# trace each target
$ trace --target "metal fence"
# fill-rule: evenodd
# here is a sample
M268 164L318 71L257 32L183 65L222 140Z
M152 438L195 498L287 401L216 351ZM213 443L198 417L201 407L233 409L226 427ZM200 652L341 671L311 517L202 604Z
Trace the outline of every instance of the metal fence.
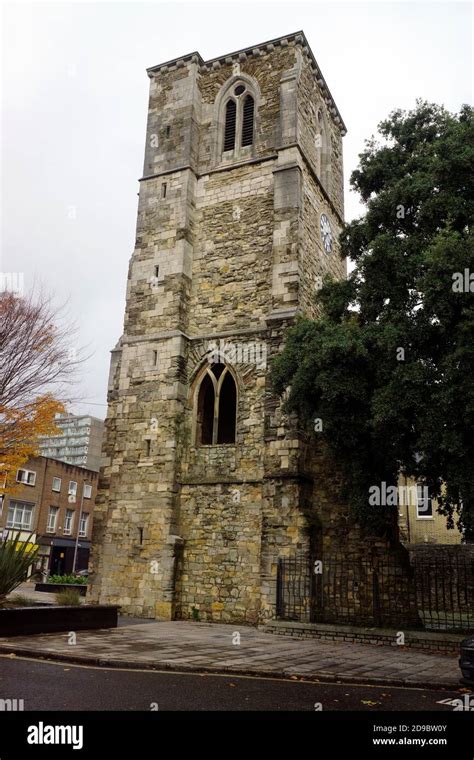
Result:
M310 622L313 618L313 599L315 591L315 582L313 576L311 564L307 557L295 557L291 558L278 558L276 612L278 618L303 622Z
M455 555L436 558L415 557L412 561L414 569L415 589L418 611L425 629L461 631L469 632L474 630L474 559L470 556Z
M469 632L474 630L474 558L461 554L448 557L441 555L435 558L413 557L410 565L403 566L389 556L363 559L352 559L343 555L332 555L321 561L305 557L281 558L278 563L277 582L277 617L287 620L334 623L388 627L403 625L421 629Z

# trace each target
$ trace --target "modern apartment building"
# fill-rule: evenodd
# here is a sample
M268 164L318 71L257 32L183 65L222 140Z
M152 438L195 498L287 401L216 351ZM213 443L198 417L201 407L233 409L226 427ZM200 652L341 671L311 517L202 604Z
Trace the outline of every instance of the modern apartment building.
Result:
M18 532L25 541L32 532L33 538L40 546L40 557L36 568L56 574L70 573L84 569L88 566L94 504L97 490L98 472L71 464L40 456L31 459L17 472L15 489L6 494L0 507L0 532L3 536Z
M58 414L56 420L56 424L62 431L56 435L40 437L39 450L40 455L99 472L101 449L104 430L104 421L88 415L80 416L69 414Z

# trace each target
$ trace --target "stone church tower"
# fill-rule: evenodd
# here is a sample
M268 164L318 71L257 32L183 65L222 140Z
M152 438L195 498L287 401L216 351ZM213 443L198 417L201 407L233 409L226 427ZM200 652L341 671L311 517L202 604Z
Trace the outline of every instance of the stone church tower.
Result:
M96 601L121 604L125 612L146 617L255 622L275 615L277 558L308 555L312 538L303 507L311 502L321 505L321 515L331 507L309 447L297 429L286 421L269 383L268 370L272 356L281 348L283 334L299 312L315 316L314 294L326 272L339 279L346 276L345 262L339 256L338 237L343 219L342 119L303 33L298 33L205 62L197 52L149 69L150 93L144 169L140 184L136 243L129 267L124 333L112 355L101 487L95 514L92 595Z

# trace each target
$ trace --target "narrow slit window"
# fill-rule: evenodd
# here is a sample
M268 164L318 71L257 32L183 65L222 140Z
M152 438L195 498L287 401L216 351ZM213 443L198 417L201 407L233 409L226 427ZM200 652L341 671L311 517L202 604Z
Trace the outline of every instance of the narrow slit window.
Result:
M226 109L224 139L224 151L234 150L235 145L236 116L236 102L231 99L227 102Z
M166 198L167 192L167 183L162 183L161 188L161 198Z
M251 95L247 95L245 98L243 110L242 129L242 147L252 145L253 141L254 125L254 100Z
M154 275L157 280L159 276L159 265L155 265L154 271L155 273Z

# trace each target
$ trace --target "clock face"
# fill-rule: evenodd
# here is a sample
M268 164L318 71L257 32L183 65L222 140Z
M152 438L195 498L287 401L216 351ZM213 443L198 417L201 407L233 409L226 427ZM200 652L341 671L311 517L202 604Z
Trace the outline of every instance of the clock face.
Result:
M321 238L325 252L329 254L332 250L333 244L333 235L330 223L327 215L323 213L320 219L320 230Z

